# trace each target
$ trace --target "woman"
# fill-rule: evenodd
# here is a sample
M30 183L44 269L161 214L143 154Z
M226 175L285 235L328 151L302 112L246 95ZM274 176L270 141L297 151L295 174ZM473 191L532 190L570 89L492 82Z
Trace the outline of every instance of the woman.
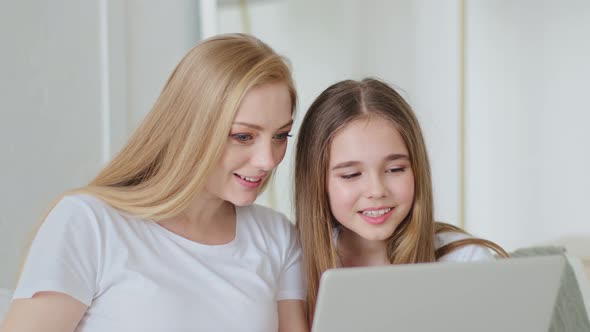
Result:
M66 193L44 220L32 245L2 331L129 331L133 330L172 331L306 331L303 301L305 296L300 263L300 250L293 227L284 216L267 208L252 205L285 153L297 97L290 72L283 58L259 40L247 35L233 34L214 37L204 41L189 51L173 72L152 110L124 148L89 185Z

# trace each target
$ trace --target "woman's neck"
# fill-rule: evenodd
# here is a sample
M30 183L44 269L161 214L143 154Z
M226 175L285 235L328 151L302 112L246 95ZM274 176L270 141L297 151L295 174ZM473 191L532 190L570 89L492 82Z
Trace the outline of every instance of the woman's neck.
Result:
M193 201L183 212L176 216L164 219L158 222L162 226L170 231L190 240L204 244L213 245L217 245L229 243L235 238L236 230L236 214L234 205L215 197L201 196L195 198Z
M337 252L339 256L341 265L344 267L367 266L374 266L390 264L387 254L387 241L376 241L366 240L354 232L344 227L342 227L337 239Z

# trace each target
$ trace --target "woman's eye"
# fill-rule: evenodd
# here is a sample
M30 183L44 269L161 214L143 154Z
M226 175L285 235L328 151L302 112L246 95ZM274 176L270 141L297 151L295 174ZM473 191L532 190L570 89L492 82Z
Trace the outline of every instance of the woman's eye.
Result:
M351 173L349 174L345 174L341 175L341 178L344 179L350 179L360 176L360 173Z
M293 136L288 133L290 132L284 132L286 133L281 133L274 136L274 139L281 141L285 141L286 140L290 137L292 137Z
M249 141L252 140L252 136L248 134L235 134L230 136L238 142L240 142L244 143Z

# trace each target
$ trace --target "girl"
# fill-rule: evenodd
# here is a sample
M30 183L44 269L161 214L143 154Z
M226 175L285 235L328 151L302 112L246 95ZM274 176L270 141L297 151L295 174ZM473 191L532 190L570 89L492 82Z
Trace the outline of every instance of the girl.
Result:
M396 91L384 83L374 79L365 79L359 82L348 80L331 85L315 100L304 117L297 142L295 180L296 219L303 250L308 279L308 315L312 321L321 274L328 269L342 267L416 263L440 261L464 261L494 258L485 247L489 247L506 257L504 250L491 242L472 238L454 226L434 222L432 190L429 163L420 127L411 108Z
M294 227L280 213L252 204L284 156L296 101L296 95L290 71L283 59L264 43L248 35L222 35L205 41L189 51L175 69L150 113L124 148L89 185L65 194L44 220L33 243L2 331L246 331L305 331L304 288L301 275L300 252Z

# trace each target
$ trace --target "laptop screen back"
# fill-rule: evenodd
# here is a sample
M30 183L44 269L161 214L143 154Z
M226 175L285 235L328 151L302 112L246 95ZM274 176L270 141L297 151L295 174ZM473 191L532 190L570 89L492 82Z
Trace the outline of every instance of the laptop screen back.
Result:
M348 331L416 331L493 332L504 331L539 332L548 330L566 258L560 256L504 259L484 262L419 264L337 269L326 271L321 279L312 332Z

